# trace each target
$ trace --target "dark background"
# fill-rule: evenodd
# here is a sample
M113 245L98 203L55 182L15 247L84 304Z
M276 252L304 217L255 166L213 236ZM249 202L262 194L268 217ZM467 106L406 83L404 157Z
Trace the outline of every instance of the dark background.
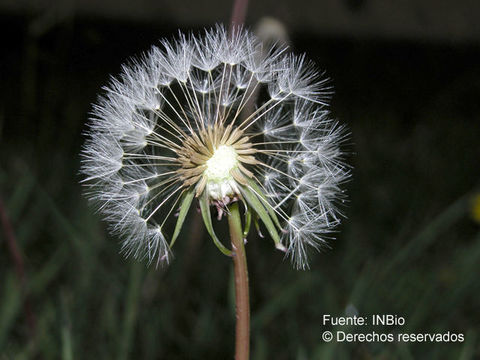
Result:
M260 18L270 14L285 25L293 51L306 52L331 79L335 90L331 113L351 130L348 161L353 167L353 180L346 186L350 201L345 210L347 216L328 252L312 255L311 271L296 272L268 240L251 234L247 248L250 277L252 321L252 359L472 359L480 357L480 252L479 209L475 218L475 197L479 205L480 113L480 32L477 26L479 5L465 1L441 7L430 1L405 1L400 9L377 1L347 1L254 3L249 10L246 25L254 29ZM124 2L82 2L0 2L1 65L0 108L0 179L2 224L0 239L0 359L227 359L233 357L234 315L232 266L207 237L197 216L191 217L174 249L175 259L168 268L158 269L122 258L118 239L108 236L105 225L85 201L79 181L79 153L91 104L111 74L118 74L122 62L181 30L198 30L230 19L229 2L154 2L143 0L134 6ZM464 333L464 343L326 343L320 338L324 330L372 333ZM393 314L405 317L405 326L330 327L322 324L322 316ZM22 261L12 250L12 234Z

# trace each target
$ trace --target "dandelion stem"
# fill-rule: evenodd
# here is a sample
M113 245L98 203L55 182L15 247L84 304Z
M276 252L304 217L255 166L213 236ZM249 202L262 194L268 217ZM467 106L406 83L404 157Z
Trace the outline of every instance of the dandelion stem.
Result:
M248 273L245 249L238 202L234 202L229 208L228 218L233 254L235 286L236 318L236 337L235 360L249 360L249 354L250 317L249 300Z
M233 254L235 286L236 318L236 333L235 360L249 360L250 332L250 309L249 300L248 273L242 226L239 210L238 202L234 202L229 208L228 218ZM234 31L234 27L243 25L246 16L248 5L248 0L234 0L234 6L233 6L229 32L231 37Z
M232 33L233 27L236 26L240 26L244 24L247 12L248 6L248 0L234 0L234 3L231 16L230 29L230 33Z

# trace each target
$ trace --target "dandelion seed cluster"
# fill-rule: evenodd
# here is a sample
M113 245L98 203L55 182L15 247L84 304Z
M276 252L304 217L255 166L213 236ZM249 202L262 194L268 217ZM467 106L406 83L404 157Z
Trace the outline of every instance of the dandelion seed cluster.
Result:
M308 268L307 248L320 249L341 218L339 207L344 197L340 186L350 176L339 145L346 140L346 130L329 116L328 106L329 90L314 65L303 56L295 56L283 48L265 48L253 34L239 27L229 34L223 27L218 26L198 36L181 34L172 41L162 41L160 48L154 47L142 57L124 66L120 75L112 79L93 108L86 140L82 153L82 169L88 197L95 202L114 232L123 238L122 250L128 255L147 257L149 261L168 262L171 257L167 221L175 215L183 198L189 192L196 198L207 197L209 205L216 205L220 217L223 210L228 213L228 204L233 201L243 201L246 210L264 211L276 220L280 236L276 247L285 250L297 269ZM265 219L254 212L254 219ZM252 109L251 104L256 98L258 103Z

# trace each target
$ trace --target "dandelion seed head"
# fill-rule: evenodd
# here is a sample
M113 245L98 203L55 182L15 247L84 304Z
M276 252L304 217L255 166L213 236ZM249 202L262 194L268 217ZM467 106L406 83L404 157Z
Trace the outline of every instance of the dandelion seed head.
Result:
M230 35L223 26L217 26L198 35L180 33L174 40L163 40L143 55L123 66L120 75L112 78L92 108L87 139L82 151L82 170L86 193L109 224L112 233L122 238L122 251L125 255L148 259L148 263L168 263L172 257L169 241L172 236L171 224L188 194L193 194L193 203L204 200L217 207L219 219L230 201L242 201L248 211L260 211L271 220L268 226L274 226L279 235L274 247L285 252L297 269L308 269L308 249L320 250L326 243L327 237L342 218L341 205L345 198L341 185L351 176L341 146L349 136L344 127L329 117L328 102L330 91L322 75L305 55L298 56L288 52L285 47L266 48L253 34L242 28L235 28ZM245 111L258 94L262 94L251 111Z

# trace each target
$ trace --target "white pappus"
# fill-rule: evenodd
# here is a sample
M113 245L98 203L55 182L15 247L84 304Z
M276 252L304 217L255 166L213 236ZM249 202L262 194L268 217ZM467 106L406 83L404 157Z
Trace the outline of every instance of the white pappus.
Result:
M329 117L328 102L331 92L313 64L306 57L288 53L286 48L265 48L255 36L243 28L237 28L230 34L220 25L199 35L181 34L173 41L162 41L160 47L154 47L141 57L123 66L121 74L110 81L93 107L85 144L82 151L82 172L88 198L95 202L113 232L123 239L123 250L125 254L158 262L168 262L171 257L172 234L168 233L167 219L174 217L178 209L204 199L208 207L216 205L220 217L231 201L241 201L247 210L253 212L253 220L264 224L278 249L284 250L297 269L308 269L308 248L320 249L341 219L339 206L345 199L341 186L351 176L341 146L349 136L344 127Z

